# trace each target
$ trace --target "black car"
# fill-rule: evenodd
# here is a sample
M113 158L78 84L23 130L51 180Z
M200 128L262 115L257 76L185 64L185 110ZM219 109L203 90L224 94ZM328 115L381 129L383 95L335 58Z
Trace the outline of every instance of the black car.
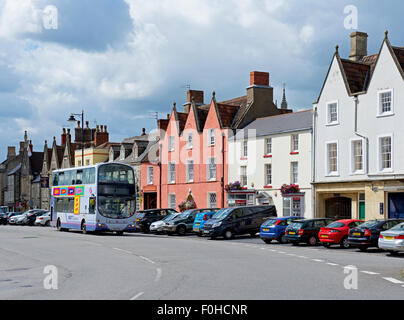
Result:
M150 226L153 222L162 220L167 216L173 213L177 213L177 211L173 209L148 209L150 210L145 210L137 212L136 215L136 230L141 232L148 233L150 232Z
M349 231L348 243L353 247L357 247L362 251L366 251L370 247L378 247L378 241L380 234L380 232L388 230L392 228L398 224L404 222L404 220L396 219L385 219L381 220L372 220L368 221Z
M260 230L260 226L267 220L273 217L277 217L276 207L273 205L269 205L265 206L258 206L226 208L219 211L209 220L203 225L202 236L209 237L212 239L222 236L226 239L231 239L234 235L249 234L254 237Z
M37 209L31 210L33 211L28 212L26 218L27 218L26 225L33 226L35 222L37 217L42 215L48 211Z
M218 209L210 208L208 209L190 209L183 212L172 220L166 222L163 228L165 232L166 232L170 235L177 233L177 234L182 236L189 232L193 231L193 225L197 214L207 212L217 211Z
M316 219L308 219L293 221L287 228L285 232L286 240L290 242L294 245L298 245L300 243L306 243L313 246L317 245L319 241L318 234L321 228L326 226L336 219L324 218L318 218Z
M6 213L0 213L0 225L7 225L8 221L8 214Z

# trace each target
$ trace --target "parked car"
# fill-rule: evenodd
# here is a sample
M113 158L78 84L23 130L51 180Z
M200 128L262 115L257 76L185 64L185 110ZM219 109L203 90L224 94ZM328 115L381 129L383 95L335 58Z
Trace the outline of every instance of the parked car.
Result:
M160 233L164 232L164 227L165 223L172 220L180 214L182 213L175 212L168 215L164 218L161 220L153 222L150 226L150 231L153 232Z
M41 216L47 212L47 211L39 209L33 209L35 210L30 210L26 215L25 224L28 225L33 226L35 223L37 217Z
M340 245L341 248L349 248L350 246L348 242L348 237L350 229L358 226L365 222L361 220L349 219L344 219L333 222L325 227L321 228L319 234L319 239L322 245L326 247L329 247L334 244Z
M20 212L9 212L7 215L7 223L10 223L10 219L14 217L23 214Z
M215 209L191 209L185 211L176 217L172 220L168 222L164 225L164 229L168 234L172 234L176 233L179 235L184 235L188 232L191 232L193 229L194 222L197 214L204 212L209 212L217 210Z
M12 215L8 220L8 223L12 225L21 225L25 224L25 219L28 212L23 212L25 213L17 213L16 215Z
M193 230L197 235L198 236L202 236L202 230L204 225L206 221L210 220L213 216L215 214L216 214L219 209L213 209L214 211L198 213L195 218L193 226Z
M386 231L381 232L379 238L378 242L379 248L380 248L389 252L393 255L397 255L400 252L404 252L404 223L401 223Z
M50 225L50 221L51 217L50 216L50 212L45 212L41 215L37 216L34 224L37 225L48 226Z
M176 213L177 211L173 209L151 209L147 210L139 211L136 215L136 230L139 231L146 233L150 232L150 226L153 222L162 220L163 219L169 215L173 213Z
M287 228L285 232L286 240L290 242L294 245L298 245L300 243L306 243L312 246L317 245L319 241L318 234L321 228L326 226L336 220L328 218L316 218L318 219L297 220L291 223Z
M293 216L289 217L270 218L260 226L260 237L264 242L270 244L274 239L281 243L285 243L287 242L285 234L285 231L288 225L294 221L304 219L304 217Z
M6 216L9 212L9 210L8 206L0 206L0 215L2 214L6 214Z
M378 247L380 232L388 230L392 228L398 224L404 222L404 220L396 219L385 219L381 220L371 220L364 223L355 228L351 229L349 233L348 241L351 246L359 248L362 251L366 251L370 247Z
M223 209L219 211L209 220L205 222L203 229L203 236L209 237L212 239L222 236L226 239L230 239L234 237L234 235L249 234L254 237L258 233L263 222L273 217L277 217L277 212L274 205L270 205L266 206L262 206L236 207Z
M8 214L6 213L0 213L0 225L7 225L8 221Z

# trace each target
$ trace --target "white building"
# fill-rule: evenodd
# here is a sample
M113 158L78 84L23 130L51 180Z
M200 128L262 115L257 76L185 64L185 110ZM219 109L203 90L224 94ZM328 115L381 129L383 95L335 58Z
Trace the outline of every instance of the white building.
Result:
M312 217L311 155L312 129L312 109L303 111L257 119L244 128L244 130L237 133L234 139L229 139L229 182L240 181L245 191L229 192L228 197L228 205L243 204L242 199L243 192L247 193L250 199L247 198L247 204L275 204L279 216L289 216L294 215L308 218ZM281 194L281 186L296 184L301 189L297 193Z
M386 32L379 54L367 55L367 33L355 32L351 34L351 50L350 59L341 58L337 49L334 55L318 100L314 105L313 140L314 161L315 211L317 216L357 218L366 219L404 217L404 71L404 48L391 46Z

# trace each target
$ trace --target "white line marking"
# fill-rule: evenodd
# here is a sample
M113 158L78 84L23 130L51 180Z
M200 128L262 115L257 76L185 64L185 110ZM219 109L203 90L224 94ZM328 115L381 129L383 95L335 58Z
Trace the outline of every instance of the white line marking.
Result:
M324 262L324 260L316 259L312 259L312 261L319 262Z
M277 252L281 254L286 254L286 252L280 251Z
M131 298L130 300L135 300L144 294L144 292L140 292L140 293Z
M369 271L360 271L360 272L371 275L379 275L380 273L373 272Z
M289 256L296 256L296 254L286 254Z
M395 284L404 284L404 282L401 281L394 278L382 278L384 279Z
M155 264L155 262L148 258L143 256L139 256L140 258L152 264Z
M161 268L157 268L156 271L157 273L155 278L155 282L159 281L162 275L162 270Z
M115 250L123 252L130 254L132 254L132 252L118 248L112 248Z
M327 265L334 266L340 266L338 264L334 263L327 263Z
M300 258L307 259L309 257L303 256L297 256Z

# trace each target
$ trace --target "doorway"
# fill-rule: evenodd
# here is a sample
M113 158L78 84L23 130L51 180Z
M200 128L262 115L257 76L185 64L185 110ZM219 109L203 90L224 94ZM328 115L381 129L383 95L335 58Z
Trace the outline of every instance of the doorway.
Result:
M352 201L350 198L342 197L337 197L326 200L325 207L326 208L325 217L328 218L347 219L351 219L352 215Z
M155 192L151 192L153 193L144 193L144 210L151 209L156 209L157 207L157 193Z

